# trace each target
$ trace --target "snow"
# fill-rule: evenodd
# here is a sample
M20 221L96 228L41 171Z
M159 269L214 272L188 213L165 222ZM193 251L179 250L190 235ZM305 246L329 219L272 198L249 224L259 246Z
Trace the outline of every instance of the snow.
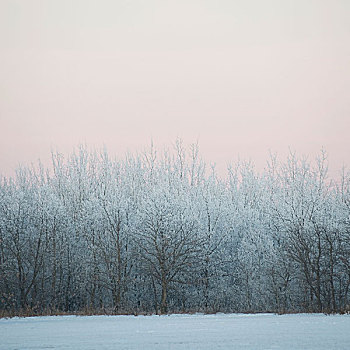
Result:
M350 315L338 315L308 314L286 315L262 314L249 315L237 314L225 314L207 315L198 314L194 315L140 316L61 316L0 319L0 350L41 349L73 349L77 350L102 349L141 349L145 350L152 349L256 349L328 349L350 349Z

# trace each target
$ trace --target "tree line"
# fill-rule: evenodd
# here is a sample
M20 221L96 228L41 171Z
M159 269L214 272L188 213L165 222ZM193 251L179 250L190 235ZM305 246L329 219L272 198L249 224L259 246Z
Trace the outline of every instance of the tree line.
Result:
M257 172L250 162L239 162L229 167L225 179L218 178L214 166L208 166L201 158L197 144L186 148L177 140L173 150L159 152L152 146L141 154L127 155L122 159L112 159L106 151L90 151L82 146L66 158L58 152L52 154L52 167L19 167L14 177L2 177L0 181L0 313L14 315L29 310L36 314L83 311L117 313L215 312L346 312L350 310L350 173L343 170L338 181L332 181L327 174L327 157L323 151L313 162L292 152L284 163L272 155L263 172Z

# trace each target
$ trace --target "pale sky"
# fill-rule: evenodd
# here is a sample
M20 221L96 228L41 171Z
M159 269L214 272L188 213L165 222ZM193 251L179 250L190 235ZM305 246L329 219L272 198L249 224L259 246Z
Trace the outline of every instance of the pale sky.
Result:
M121 156L128 150L139 152L153 140L156 145L169 145L179 136L187 145L198 140L205 160L217 163L219 171L239 157L253 160L261 169L271 150L285 156L289 147L301 153L313 156L323 147L328 151L331 172L335 172L344 164L350 166L350 4L349 0L138 0L0 0L0 174L11 175L19 163L28 164L40 158L46 163L52 147L66 154L81 142L93 147L106 146L111 154Z

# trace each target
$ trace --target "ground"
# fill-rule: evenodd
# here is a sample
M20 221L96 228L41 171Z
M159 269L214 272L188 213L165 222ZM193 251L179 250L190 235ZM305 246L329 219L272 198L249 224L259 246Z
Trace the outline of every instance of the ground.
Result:
M191 349L209 349L285 349L328 349L350 349L350 315L334 315L328 316L321 314L280 315L268 314L245 315L239 314L225 314L207 315L198 314L194 315L140 316L61 316L0 319L0 350L39 349L72 349L77 350L102 349L106 350L115 349L121 350L126 349Z

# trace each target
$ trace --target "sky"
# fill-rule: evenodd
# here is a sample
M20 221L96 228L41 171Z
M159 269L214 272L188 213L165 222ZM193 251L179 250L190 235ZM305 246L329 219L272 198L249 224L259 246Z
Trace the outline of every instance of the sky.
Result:
M343 165L350 166L350 0L123 0L0 0L0 174L11 176L18 165L34 163L39 159L49 163L51 148L68 155L80 143L96 148L106 146L110 154L121 156L127 151L141 151L153 140L156 146L170 145L179 137L187 144L198 141L204 159L216 165L222 174L227 164L240 158L251 160L262 170L270 151L285 157L289 149L313 157L323 148L328 152L330 171L333 176Z

